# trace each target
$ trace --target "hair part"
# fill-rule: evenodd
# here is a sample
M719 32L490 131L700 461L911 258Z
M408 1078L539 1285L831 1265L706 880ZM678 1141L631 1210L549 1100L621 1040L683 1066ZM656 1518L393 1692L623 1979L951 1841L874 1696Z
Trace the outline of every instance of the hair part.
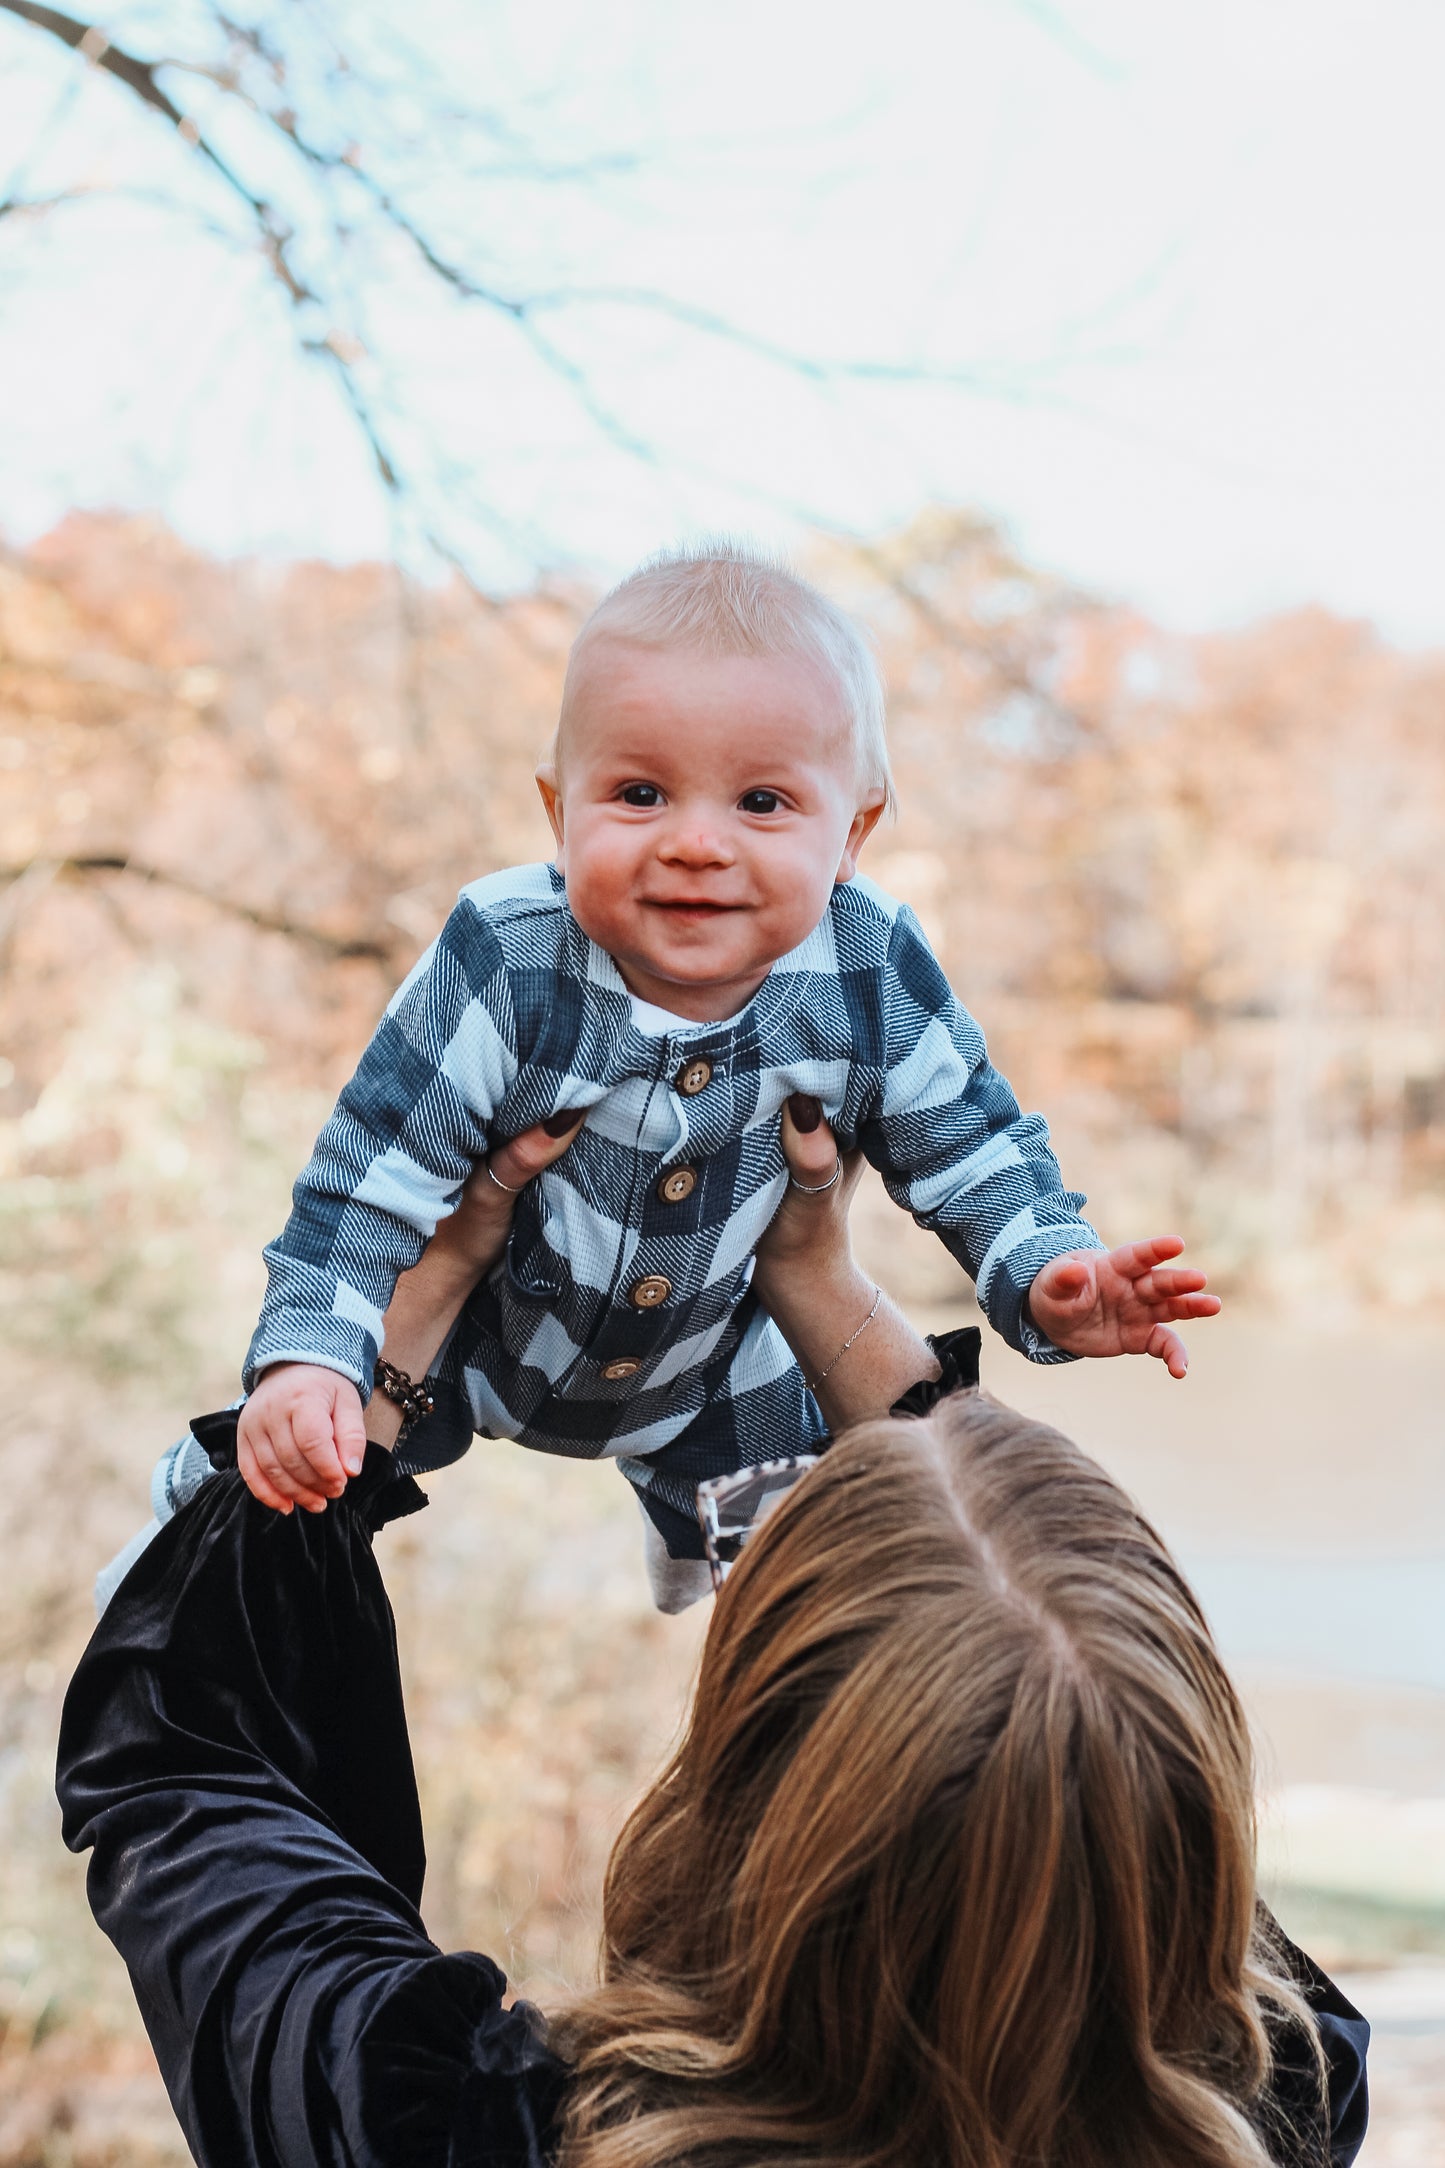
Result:
M561 2159L570 2168L976 2168L1265 2168L1272 2156L1265 2097L1277 2033L1302 2034L1318 2066L1318 2037L1256 1911L1252 1757L1247 1725L1194 1597L1153 1529L1105 1472L1055 1432L972 1394L914 1422L874 1422L842 1438L782 1504L720 1593L688 1729L668 1768L629 1819L611 1859L604 1900L603 1985L566 2014L556 2036L576 2064Z
M725 537L655 554L608 593L582 625L570 653L554 754L559 750L582 659L596 640L610 638L659 649L689 649L702 654L805 658L820 668L837 688L855 753L859 791L864 796L882 790L886 809L897 810L886 737L884 688L876 659L866 634L849 616L780 559L752 545Z

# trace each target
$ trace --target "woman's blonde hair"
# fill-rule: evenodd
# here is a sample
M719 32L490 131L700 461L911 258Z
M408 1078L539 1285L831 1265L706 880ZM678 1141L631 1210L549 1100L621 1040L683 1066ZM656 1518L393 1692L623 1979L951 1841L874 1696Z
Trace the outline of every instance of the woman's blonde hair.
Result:
M1196 1601L1158 1536L1104 1471L1050 1428L969 1394L914 1422L875 1422L846 1435L788 1497L720 1595L684 1740L621 1834L606 1878L602 1985L560 2022L557 2041L576 2065L562 2155L566 2168L1098 2168L1256 2168L1271 2158L1261 2108L1275 2024L1311 2022L1256 1921L1252 1761L1247 1725Z

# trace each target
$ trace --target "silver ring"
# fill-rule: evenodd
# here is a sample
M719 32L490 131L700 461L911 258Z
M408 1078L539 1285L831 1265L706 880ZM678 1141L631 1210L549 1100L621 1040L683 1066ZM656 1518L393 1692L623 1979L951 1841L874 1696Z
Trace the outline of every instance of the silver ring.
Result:
M500 1181L493 1171L489 1159L483 1163L486 1174L493 1184L506 1195L514 1197L521 1194L523 1189L526 1185L514 1188Z
M835 1158L835 1166L827 1181L820 1185L808 1185L800 1182L790 1174L789 1181L792 1188L803 1194L815 1196L825 1193L835 1185L841 1174L841 1154Z

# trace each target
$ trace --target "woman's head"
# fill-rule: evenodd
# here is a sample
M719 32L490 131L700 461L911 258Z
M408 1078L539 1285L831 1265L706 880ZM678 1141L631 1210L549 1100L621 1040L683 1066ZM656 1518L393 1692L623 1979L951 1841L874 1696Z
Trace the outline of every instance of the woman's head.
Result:
M1255 1948L1251 1754L1246 1725L1195 1601L1159 1540L1115 1483L1057 1433L971 1395L921 1421L873 1423L847 1436L796 1489L734 1571L719 1601L684 1742L620 1838L607 1883L603 1991L572 2020L580 2074L568 2159L599 2168L798 2159L897 2168L1011 2168L1014 2163L1153 2168L1263 2160L1245 2113L1269 2068L1260 1995L1280 2000Z

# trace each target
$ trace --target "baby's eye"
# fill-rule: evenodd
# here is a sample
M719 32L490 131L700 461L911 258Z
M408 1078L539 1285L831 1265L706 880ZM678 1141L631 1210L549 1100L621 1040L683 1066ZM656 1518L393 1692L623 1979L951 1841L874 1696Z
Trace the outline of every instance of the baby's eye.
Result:
M744 795L740 801L740 807L746 814L765 815L778 811L781 802L778 794L772 791L760 789L751 791Z
M654 807L661 802L661 794L657 787L647 783L635 783L625 787L621 793L623 801L632 806L644 809Z

